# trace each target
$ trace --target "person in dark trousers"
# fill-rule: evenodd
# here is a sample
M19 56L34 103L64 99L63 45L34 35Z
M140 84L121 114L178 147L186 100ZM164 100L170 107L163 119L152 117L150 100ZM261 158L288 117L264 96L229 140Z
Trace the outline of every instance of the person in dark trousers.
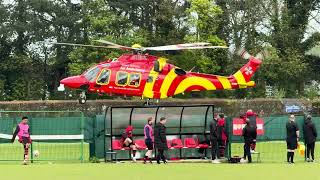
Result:
M212 163L215 164L219 164L220 162L217 158L217 152L218 138L219 140L218 134L217 123L217 119L214 118L210 123L210 137L209 137L211 145L211 153Z
M217 125L218 141L219 153L218 157L221 159L222 158L224 158L226 146L228 137L227 134L225 126L225 121L224 114L219 114L219 117L217 121Z
M145 155L144 160L144 162L145 164L148 159L151 164L152 162L152 156L153 146L154 138L152 125L153 123L153 119L154 118L150 117L147 119L147 123L144 128L144 133L145 143L148 149Z
M31 138L30 137L30 129L28 123L28 117L24 116L26 117L22 117L22 121L17 125L15 131L11 140L12 144L14 142L17 135L18 135L19 139L19 142L23 144L24 150L24 156L23 164L26 165L28 164L29 156L28 157L29 152L29 148L32 142Z
M154 142L155 148L156 148L158 153L156 159L157 159L157 163L160 164L160 160L161 160L166 164L167 162L164 153L164 151L168 149L166 135L166 129L165 125L167 120L166 119L165 117L161 117L160 120L161 121L157 123L154 128Z
M199 147L198 151L201 157L201 159L207 159L206 156L206 150L209 146L210 145L210 141L207 137L206 133L204 133L203 136L199 136Z
M287 162L290 164L294 163L294 152L297 147L299 139L299 129L295 121L295 117L294 115L290 115L289 120L286 124L287 138L286 137L287 147Z
M250 163L252 162L251 151L251 144L255 142L256 142L257 134L257 130L255 126L251 124L251 122L247 117L246 122L246 124L244 128L243 127L242 135L244 138L244 157L241 162L246 162L246 157L248 157L248 163Z
M309 115L308 115L305 120L305 122L303 126L303 131L306 147L307 145L307 162L314 162L314 154L315 144L317 136L317 131L315 126L313 122L312 121L312 117ZM310 152L311 154L311 158L313 159L310 159Z

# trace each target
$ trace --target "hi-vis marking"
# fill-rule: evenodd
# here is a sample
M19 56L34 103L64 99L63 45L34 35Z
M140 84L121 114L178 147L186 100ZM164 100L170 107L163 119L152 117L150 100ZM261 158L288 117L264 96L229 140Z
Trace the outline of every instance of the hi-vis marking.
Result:
M161 96L161 98L166 98L167 96L168 91L173 81L177 76L175 72L175 68L172 68L168 74L166 76L163 82L160 90Z
M241 71L240 70L238 71L234 74L235 79L236 79L238 84L241 85L242 84L246 84L246 81Z
M157 78L159 73L155 71L154 70L153 68L150 72L149 76L151 76L153 81L151 82L146 82L143 93L143 96L149 98L153 98L154 94L153 91L153 87Z
M218 80L219 80L223 87L223 89L232 89L231 84L228 78L223 76L217 76Z
M188 88L196 85L201 86L207 90L216 90L216 88L213 84L212 82L205 78L199 77L193 76L195 77L189 77L185 79L181 82L179 84L174 94L178 94L182 93Z

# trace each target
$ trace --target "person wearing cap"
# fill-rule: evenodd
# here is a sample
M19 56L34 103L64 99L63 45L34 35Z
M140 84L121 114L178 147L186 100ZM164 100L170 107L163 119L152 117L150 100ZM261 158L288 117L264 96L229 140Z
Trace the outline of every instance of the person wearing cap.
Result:
M247 117L250 121L250 124L256 128L257 130L257 125L256 121L258 114L253 111L252 109L248 109L246 113L246 119ZM253 142L250 146L250 150L253 154L255 152L256 146L256 142Z
M156 148L158 153L156 159L157 159L157 163L160 164L160 160L162 160L165 165L167 163L166 158L164 154L164 151L168 149L166 135L166 125L165 127L166 121L167 121L165 117L161 117L159 122L155 125L154 130L154 142L155 148Z
M298 126L295 121L295 117L294 115L290 115L289 120L286 124L286 128L287 136L286 140L287 144L287 162L290 164L294 163L294 154L296 148L297 150L297 147L299 139L299 130Z
M247 117L246 122L246 124L244 128L243 127L242 135L244 138L244 156L242 160L241 158L241 162L246 162L246 157L248 157L248 163L251 163L252 161L251 152L250 148L252 143L256 142L257 134L257 130L255 126L250 123L252 123Z
M314 156L315 144L317 136L317 130L313 122L312 121L312 117L309 115L308 115L305 120L303 127L303 131L306 147L307 145L307 162L314 162ZM310 157L310 152L311 154L311 160Z
M135 143L134 144L133 135L133 128L134 130L133 126L129 125L125 130L123 133L120 141L122 145L124 148L127 147L131 149L132 151L132 159L135 163L136 160L136 156L135 158L136 155L137 147Z

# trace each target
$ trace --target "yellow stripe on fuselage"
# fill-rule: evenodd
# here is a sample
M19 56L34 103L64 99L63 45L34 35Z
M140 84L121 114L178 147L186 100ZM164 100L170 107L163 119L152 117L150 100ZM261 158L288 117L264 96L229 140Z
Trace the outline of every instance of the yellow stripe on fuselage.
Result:
M231 89L232 88L231 85L230 80L229 82L228 77L222 76L217 76L217 78L220 82L222 85L224 89Z
M153 81L151 82L146 82L143 93L143 96L149 98L153 98L154 94L153 91L153 87L157 78L159 74L158 72L154 71L154 70L153 68L150 72L148 77L151 76Z
M242 84L246 84L246 81L243 75L240 70L238 71L234 74L235 79L236 79L238 84L239 84L240 89L242 87L240 87Z
M182 93L188 88L196 85L204 87L207 90L216 90L216 88L212 82L205 78L193 76L194 77L189 77L185 79L180 83L175 91L174 95Z
M177 76L177 74L175 72L175 68L172 68L168 74L166 75L164 80L161 86L160 92L161 94L161 98L166 98L167 96L168 91L173 81Z

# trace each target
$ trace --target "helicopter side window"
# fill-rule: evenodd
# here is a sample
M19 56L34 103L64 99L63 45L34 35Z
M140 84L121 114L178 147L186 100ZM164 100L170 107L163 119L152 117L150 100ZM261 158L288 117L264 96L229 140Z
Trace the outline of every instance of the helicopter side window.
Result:
M97 67L94 67L90 69L86 72L85 71L84 76L89 82L93 82L97 76L100 70L100 68L96 66Z
M110 75L110 70L104 69L103 69L100 74L98 78L97 79L97 84L102 84L104 85L109 83Z
M141 74L139 73L130 73L129 80L129 85L132 86L138 87L140 84Z
M123 86L127 85L128 77L128 73L126 72L118 72L117 75L117 85Z

